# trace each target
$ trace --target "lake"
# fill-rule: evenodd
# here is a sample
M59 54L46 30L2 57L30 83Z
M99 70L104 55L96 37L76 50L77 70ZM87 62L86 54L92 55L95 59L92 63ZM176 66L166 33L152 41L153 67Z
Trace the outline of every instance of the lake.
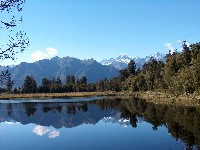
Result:
M79 99L71 99L37 100L25 101L27 100L0 101L0 150L38 150L42 149L55 150L110 150L143 150L156 149L160 150L183 149L198 149L200 146L200 108L196 107L157 104L149 103L144 100L135 98L133 99L124 99L114 98L110 99L102 98L83 98Z

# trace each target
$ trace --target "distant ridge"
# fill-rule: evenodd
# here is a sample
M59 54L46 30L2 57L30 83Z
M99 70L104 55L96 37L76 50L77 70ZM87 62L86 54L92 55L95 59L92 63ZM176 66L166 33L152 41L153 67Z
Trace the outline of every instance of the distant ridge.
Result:
M113 66L117 69L119 70L123 69L127 67L129 62L131 61L129 60L134 60L136 63L136 67L139 68L141 67L150 60L151 56L152 57L158 61L165 61L165 55L158 52L158 53L155 54L150 56L145 56L147 57L142 58L135 56L129 56L122 54L117 57L118 58L103 59L100 63L103 65L109 65Z
M151 57L152 57L159 61L165 61L165 55L160 53L156 53L156 54L142 58L135 56L129 56L122 54L115 58L105 59L100 62L97 62L97 61L93 59L81 60L77 58L69 57L65 57L61 58L57 56L51 59L46 59L38 61L33 63L29 63L23 62L18 65L14 66L14 65L10 66L10 72L12 76L12 77L15 81L15 83L14 87L21 87L23 84L24 80L27 75L32 76L33 76L36 81L40 85L43 78L45 77L49 79L51 79L54 77L60 77L63 83L65 83L66 77L68 75L75 75L76 79L86 76L88 80L88 82L93 83L105 78L109 79L113 77L115 77L119 75L119 70L123 69L127 67L130 60L134 60L136 63L136 67L139 68L149 61ZM4 68L2 66L0 69Z
M66 76L69 75L75 75L77 79L83 77L81 76L86 76L88 80L88 82L95 82L105 78L105 77L109 79L113 77L119 76L119 72L115 67L111 66L106 66L99 63L95 60L94 59L82 60L76 58L68 57L61 58L57 57L53 57L55 58L41 60L33 63L29 63L23 62L9 69L12 76L16 83L15 82L15 87L21 87L23 83L25 78L27 75L35 77L34 78L38 84L41 84L42 79L45 77L49 79L53 78L54 77L60 77L63 83L65 83Z

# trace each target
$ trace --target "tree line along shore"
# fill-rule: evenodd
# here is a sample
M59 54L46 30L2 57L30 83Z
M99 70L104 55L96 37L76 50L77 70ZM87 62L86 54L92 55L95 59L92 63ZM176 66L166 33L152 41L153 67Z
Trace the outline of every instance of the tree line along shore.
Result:
M42 93L70 93L93 92L99 92L106 93L104 92L128 93L134 95L136 95L132 93L146 93L150 92L155 93L153 97L155 97L160 93L164 94L166 98L173 97L186 97L194 99L198 99L200 92L200 43L195 43L188 46L184 40L181 51L169 52L166 56L165 61L158 61L153 58L150 59L149 62L144 64L142 68L136 69L136 64L134 60L130 61L127 68L120 71L120 75L111 79L106 79L106 78L95 83L88 83L87 78L83 76L81 79L76 79L74 75L66 75L66 82L62 83L59 77L50 79L44 78L43 77L42 82L38 87L38 85L32 76L27 76L24 81L22 87L17 88L13 88L14 82L9 75L6 82L6 88L1 88L0 91L2 93L22 94L28 94L33 93L37 94Z
M138 98L142 100L147 100L145 101L150 102L156 104L165 104L174 105L193 106L200 106L200 96L195 98L195 99L191 96L186 97L184 96L174 97L167 95L163 93L157 92L149 92L151 91L143 92L120 92L108 91L106 92L80 92L60 93L35 93L21 94L5 93L1 93L0 96L0 100L21 100L38 99L42 100L49 99L71 98L92 97L109 98L110 99L114 98L131 99Z

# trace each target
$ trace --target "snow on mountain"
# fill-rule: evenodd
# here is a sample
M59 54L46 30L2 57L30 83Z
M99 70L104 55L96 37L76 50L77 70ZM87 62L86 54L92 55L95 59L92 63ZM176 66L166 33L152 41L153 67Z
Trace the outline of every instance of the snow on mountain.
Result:
M128 119L122 118L120 117L121 115L120 111L119 114L118 112L115 116L109 117L104 117L102 120L106 123L114 123L112 124L117 123L119 124L123 127L128 127L130 124L130 120Z
M158 61L164 61L165 59L165 55L158 52L153 55L145 57L150 59L152 57Z
M112 64L115 60L114 58L109 58L111 59L103 59L101 62L102 65L108 65Z
M118 69L119 70L126 68L128 64L131 60L134 60L136 62L136 66L137 68L141 68L143 65L149 61L151 57L152 57L158 61L164 61L165 59L165 55L158 52L159 53L152 54L154 55L146 56L145 58L141 58L137 56L128 56L124 54L120 54L119 56L115 58L105 59L100 62L103 65L111 65Z
M105 117L101 120L104 121L106 123L111 123L115 124L116 123L122 126L123 127L127 127L131 125L130 120L130 119L125 118L121 118L121 114L119 111L115 116ZM136 118L137 122L137 124L141 123L145 120L142 118L137 116Z
M127 55L122 54L120 55L116 58L116 61L123 62L128 64L132 58L132 57L127 56Z

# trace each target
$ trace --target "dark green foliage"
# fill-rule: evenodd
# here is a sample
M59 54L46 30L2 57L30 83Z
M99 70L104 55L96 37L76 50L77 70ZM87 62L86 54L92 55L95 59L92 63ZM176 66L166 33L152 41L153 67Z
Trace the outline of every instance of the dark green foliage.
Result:
M66 80L66 84L75 84L76 80L74 75L70 76L71 75L67 75Z
M200 47L199 43L194 44L190 45L190 47L187 46L185 41L184 41L182 46L183 50L182 52L178 53L177 52L171 55L168 55L166 59L165 72L164 76L165 82L169 91L170 92L176 95L181 95L186 94L186 95L190 94L199 93L200 79L199 75L200 71L199 62L200 51Z
M60 78L58 77L56 80L54 77L51 81L50 88L50 92L53 93L61 93L62 91L62 83Z
M3 88L0 88L0 93L5 93L7 90Z
M97 84L96 89L97 87L97 91L105 91L104 81L102 80L100 80Z
M191 55L191 51L187 45L185 40L184 42L183 40L183 47L182 45L183 51L182 58L183 56L182 60L183 58L183 65L185 66L189 66L192 59Z
M128 64L128 66L127 71L129 75L135 75L136 71L136 64L134 60L131 60Z
M97 90L100 91L110 90L113 91L131 91L135 92L144 91L162 91L167 92L176 96L180 95L199 94L200 92L200 43L193 44L188 47L184 40L182 48L182 52L176 52L170 53L166 55L166 62L157 61L153 58L150 59L148 63L144 64L142 68L136 71L135 66L135 61L130 61L127 69L120 70L120 77L111 79L108 84L110 85L108 89L105 88L105 81L102 80L97 83Z
M132 82L131 87L131 91L137 91L135 92L142 91L146 91L148 88L144 75L140 74L141 75L136 76L133 78L131 84Z
M126 78L127 78L132 75L135 75L136 73L136 65L134 60L132 60L128 63L128 67L129 68L120 70L120 77L123 82Z
M121 88L122 88L121 84L122 82L120 77L118 78L112 78L111 80L107 80L106 77L104 80L100 80L100 81L96 83L96 90L101 92L106 91L114 91L118 92L122 90Z
M66 84L70 84L71 82L71 76L69 75L67 75L66 80Z
M80 80L80 83L83 84L87 84L87 79L84 75Z
M50 87L51 81L46 78L43 78L42 80L42 84L38 89L38 91L42 93L46 93L50 92Z
M7 91L8 92L10 93L12 89L12 87L14 83L14 82L11 78L11 76L9 72L7 75L7 80L6 84L7 88L6 87Z
M70 79L70 82L73 84L75 84L76 80L75 76L73 74ZM85 78L86 78L86 77L85 76Z
M16 87L13 92L14 94L18 94L19 93Z
M37 84L33 77L27 76L24 81L24 84L22 88L22 93L36 93L37 91Z
M124 80L129 77L129 74L127 69L124 69L120 70L120 77L123 81Z
M22 88L22 93L37 93L35 92L42 93L54 93L71 92L92 92L96 91L96 84L94 83L87 83L87 79L84 75L81 79L77 79L77 82L74 75L70 76L70 75L66 77L66 84L63 85L61 80L58 76L58 78L52 78L52 80L48 80L47 78L43 78L42 81L42 85L37 88L37 85L35 81L32 77L27 76L25 80L24 79L24 84ZM21 90L19 89L20 90L15 89L14 92L15 93L20 93Z
M113 91L118 92L122 90L122 84L118 78L113 78L110 82L110 90Z
M166 55L166 62L157 61L153 58L150 59L148 63L144 64L142 68L136 71L135 61L129 61L128 68L120 71L119 77L115 77L108 80L107 78L99 80L97 83L88 83L88 79L84 76L76 80L75 75L66 75L66 82L63 86L60 78L54 78L51 80L45 79L47 78L42 79L42 85L37 88L37 85L35 81L32 77L27 76L25 80L23 85L22 90L15 90L15 92L29 93L42 92L46 93L51 92L51 93L70 92L77 92L112 91L117 91L115 92L124 91L138 92L143 91L157 91L166 92L172 94L176 96L181 95L200 94L200 43L193 44L188 47L185 41L182 47L183 48L182 52L176 52L170 53Z

